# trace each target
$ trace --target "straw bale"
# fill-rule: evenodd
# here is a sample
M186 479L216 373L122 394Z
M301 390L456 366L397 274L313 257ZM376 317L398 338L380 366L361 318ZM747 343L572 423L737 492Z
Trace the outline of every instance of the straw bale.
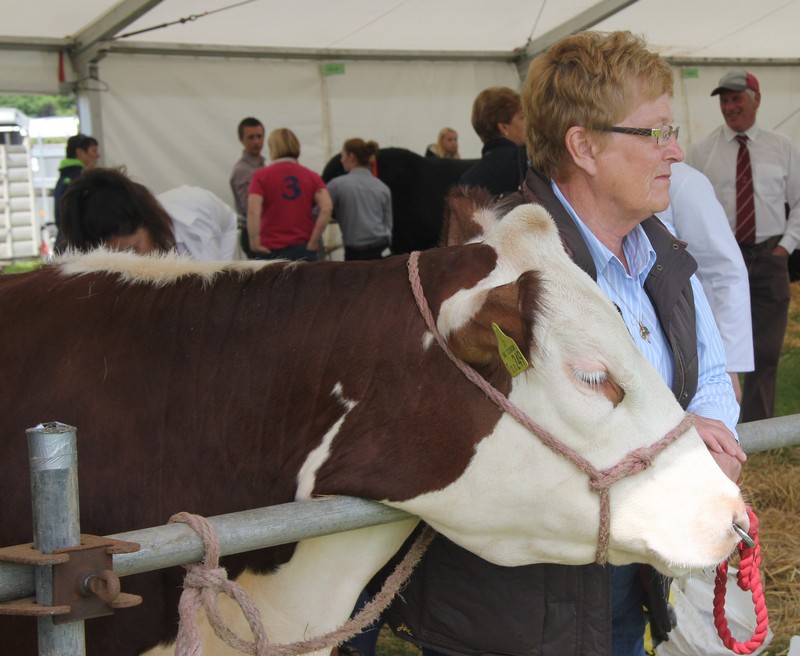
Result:
M763 656L786 656L791 636L800 635L800 529L798 513L800 493L800 446L770 451L751 455L745 465L742 478L742 488L744 495L759 517L762 558L762 575L770 621L775 638ZM800 282L791 284L791 300L788 324L784 342L784 351L800 351Z
M762 566L761 570L771 627L776 637L766 654L777 656L787 654L790 637L800 634L800 526L798 522L798 498L800 494L800 447L792 447L750 455L744 469L742 481L743 494L759 517L759 534L762 553Z

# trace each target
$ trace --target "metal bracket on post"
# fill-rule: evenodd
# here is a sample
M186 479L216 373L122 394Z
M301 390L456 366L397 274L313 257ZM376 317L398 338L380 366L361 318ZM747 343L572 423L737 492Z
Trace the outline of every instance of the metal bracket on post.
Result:
M53 566L66 562L70 557L66 554L45 554L38 550L33 549L33 543L29 543L0 549L0 561L24 565ZM70 606L37 604L35 595L23 598L0 603L0 615L35 616L59 616L70 612Z
M113 571L113 554L135 553L140 548L138 544L81 533L79 546L65 547L46 554L33 548L33 543L0 549L0 561L27 565L52 566L52 605L43 605L36 603L35 597L0 603L0 615L52 616L55 624L99 617L112 614L114 609L131 607L140 604L142 600L140 596L120 592L119 578Z

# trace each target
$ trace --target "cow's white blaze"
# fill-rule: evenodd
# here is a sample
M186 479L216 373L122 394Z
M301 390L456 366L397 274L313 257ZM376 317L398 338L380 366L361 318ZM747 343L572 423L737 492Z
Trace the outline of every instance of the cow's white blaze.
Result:
M444 336L466 324L481 307L487 289L513 281L526 270L536 268L544 278L545 308L535 328L536 353L528 354L532 367L514 380L509 399L533 419L601 470L619 462L630 450L654 443L682 420L683 411L668 388L636 348L615 308L590 277L576 267L564 252L552 221L541 209L526 205L509 214L487 240L500 254L495 272L474 289L461 291L443 303L438 324ZM552 452L510 416L505 415L480 444L465 474L445 489L394 505L419 515L457 543L500 565L519 565L534 562L589 563L595 559L599 521L599 496L588 486L588 478L570 462ZM711 567L725 558L738 541L731 527L732 521L747 523L739 490L717 467L696 431L691 429L657 457L651 469L614 484L611 489L611 533L609 555L611 563L649 562L666 573L687 567ZM606 381L621 390L621 395L609 391Z

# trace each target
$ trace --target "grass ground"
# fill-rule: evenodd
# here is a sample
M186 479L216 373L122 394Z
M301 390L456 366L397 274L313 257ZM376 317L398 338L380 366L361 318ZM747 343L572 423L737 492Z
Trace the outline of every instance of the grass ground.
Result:
M0 266L0 272L8 274L21 273L29 271L41 266L42 262L41 260L36 259L34 260L27 260Z

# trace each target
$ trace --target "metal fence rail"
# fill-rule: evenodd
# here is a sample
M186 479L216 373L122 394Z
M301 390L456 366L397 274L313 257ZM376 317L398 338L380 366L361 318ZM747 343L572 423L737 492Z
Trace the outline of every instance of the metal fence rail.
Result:
M360 528L395 522L411 517L407 513L376 502L350 497L331 497L290 503L207 518L220 539L221 555L229 555L294 542L304 539ZM140 544L140 550L136 553L113 555L114 570L120 577L198 561L204 557L203 543L197 534L185 524L167 524L159 526L108 536L117 539ZM34 591L33 567L0 562L0 602L32 595Z
M741 444L745 452L749 454L787 446L792 446L800 444L800 414L786 416L741 424L737 427Z
M333 497L291 503L217 516L208 519L220 538L221 555L229 555L354 529L400 521L410 517L407 513L370 501L347 497ZM202 542L195 532L184 524L168 524L163 526L127 532L108 537L141 544L141 551L113 556L114 570L120 577L201 560L204 554ZM739 425L738 430L743 449L748 453L800 444L800 414ZM33 595L35 591L34 567L0 562L0 602Z
M294 542L303 539L402 520L410 517L407 513L370 501L347 497L306 500L209 518L219 537L222 556ZM119 534L110 537L141 544L140 552L114 556L114 570L120 577L200 560L204 554L201 539L185 524L168 524ZM742 446L747 453L800 444L800 414L738 425L738 430ZM34 587L32 567L0 563L0 602L33 594Z

